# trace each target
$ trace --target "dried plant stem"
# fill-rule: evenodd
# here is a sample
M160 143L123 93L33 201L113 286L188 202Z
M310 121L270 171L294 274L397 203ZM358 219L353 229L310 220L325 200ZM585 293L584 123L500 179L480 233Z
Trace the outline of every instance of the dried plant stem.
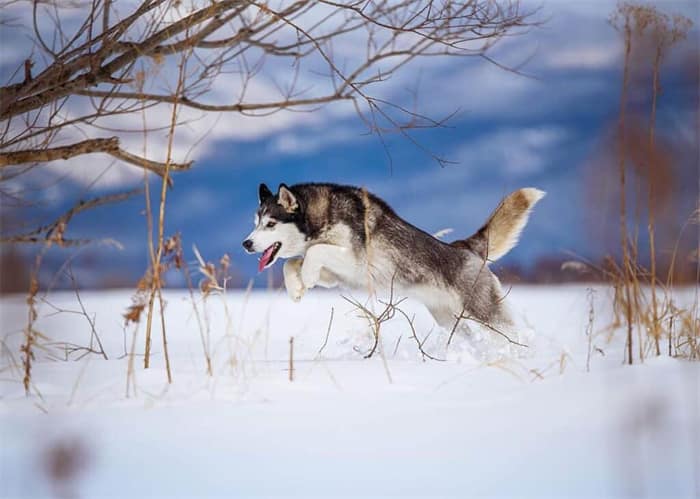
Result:
M129 398L130 394L130 386L133 387L134 394L136 391L135 375L134 366L135 352L136 346L136 342L138 330L138 324L134 327L134 331L129 352L129 357L127 369L126 392L126 397Z
M156 294L156 284L152 284L149 293L148 307L146 329L145 349L144 356L144 368L147 369L150 367L151 341L151 332L153 309L154 302ZM151 277L155 280L155 276ZM153 272L155 275L155 270Z
M208 300L208 296L209 295L205 294L202 299L203 319L203 327L201 336L201 340L204 353L205 359L211 359L211 325L209 315Z
M205 331L201 316L197 305L190 273L186 265L182 267L188 289L198 327L199 328L203 351L205 357L206 371L209 376L213 376L211 358L205 337ZM204 299L206 302L206 297Z
M109 360L105 351L102 343L95 326L95 319L90 317L84 305L80 295L78 282L72 270L72 266L68 265L66 272L71 281L77 301L81 309L81 312L85 317L91 329L91 334L89 346L86 350L86 353L99 353L105 360ZM93 341L96 341L99 347L99 350L93 350Z
M374 223L372 213L372 206L368 192L363 186L362 191L363 217L363 231L365 238L365 250L367 281L367 289L370 300L377 295L372 270L373 250L371 238L372 234L372 227ZM394 294L394 275L391 280L390 288L390 299L383 313L377 316L365 308L369 322L374 323L373 328L375 343L366 358L371 357L380 346L379 353L389 384L393 382L386 357L380 337L381 323L394 315L393 292Z
M595 291L591 288L587 288L587 296L589 304L588 324L586 329L587 343L586 371L590 373L590 362L593 346L592 342L593 340L594 307L594 297Z
M27 297L28 311L28 317L27 326L25 330L25 343L20 347L23 354L23 365L24 369L23 380L23 384L25 391L25 395L29 396L30 392L32 375L32 368L34 357L34 345L36 341L36 332L34 329L34 324L37 318L36 303L36 296L39 290L38 279L38 274L43 257L44 251L49 248L50 242L48 242L37 255L31 272L30 279L29 292Z
M363 186L361 190L362 195L363 211L363 227L365 239L366 270L367 286L368 293L371 298L376 292L375 291L371 268L373 257L371 242L370 219L371 204L369 198L368 191Z
M333 322L334 316L334 307L331 307L331 311L327 329L324 341L317 354L317 358L320 357L323 351L327 345L331 330Z
M169 353L167 345L167 340L164 314L164 302L162 296L162 292L159 286L157 290L158 295L162 333L163 346L164 350L164 356L165 360L168 383L172 383L172 376L170 364Z
M153 226L152 207L148 174L144 169L143 181L144 183L144 194L147 229L147 244L149 255L149 264L151 268L155 265L155 252L153 240ZM145 110L142 113L144 151L144 155L146 154L147 150L148 137Z
M419 338L416 331L414 323L414 317L409 318L408 314L398 307L396 310L403 315L407 322L411 331L411 335L415 340L419 350L423 358L424 362L426 357L432 360L442 362L447 359L438 358L431 355L424 350L423 346L430 336L432 332L432 328L431 330L422 341ZM397 343L396 349L398 349L398 341ZM394 356L396 354L396 350L394 353ZM399 340L402 338L400 336Z
M157 292L160 297L162 283L161 272L161 262L164 250L164 233L165 209L171 162L174 137L177 123L178 107L178 98L182 93L182 89L184 84L188 52L184 52L179 65L178 83L172 107L170 127L168 135L168 142L164 172L162 177L158 220L157 249L152 268L152 277L146 324L146 346L144 360L144 368L148 368L150 364L151 332L154 300ZM166 334L165 330L164 311L161 305L160 311L163 328L162 333L166 359L168 359ZM166 362L168 381L172 381L169 362Z
M652 99L649 128L648 183L649 188L648 195L648 225L650 256L650 282L652 305L652 332L657 356L661 354L660 347L660 340L659 319L656 292L656 265L655 228L654 184L653 179L655 143L655 126L657 102L657 98L659 90L659 73L662 54L662 46L657 44L653 66L652 91Z
M156 255L153 238L153 218L151 198L147 172L144 169L144 177L143 175L147 231L147 243L149 254L149 266L151 270L152 278L156 267ZM144 360L146 368L149 367L150 359L150 346L151 340L150 333L150 329L153 294L152 292L149 297L149 313L145 348L146 354ZM144 157L146 156L148 139L147 134L146 114L144 109L142 111L143 139ZM129 361L133 361L133 354Z
M618 160L620 187L620 234L623 263L623 282L625 298L625 313L627 325L627 360L628 364L633 364L633 333L632 302L630 290L630 260L628 244L626 207L626 150L625 129L626 107L629 79L630 59L632 40L632 34L629 16L626 16L624 20L623 34L624 38L624 48L623 79L621 92L618 127L619 154Z
M294 381L294 337L292 336L289 340L289 381L292 382Z
M225 323L225 336L228 340L227 342L229 353L229 358L228 362L232 373L236 363L236 356L233 342L234 338L233 329L233 320L228 306L227 293L227 278L223 278L223 289L220 295L224 312L226 322ZM211 361L209 357L208 361L208 365L211 366Z

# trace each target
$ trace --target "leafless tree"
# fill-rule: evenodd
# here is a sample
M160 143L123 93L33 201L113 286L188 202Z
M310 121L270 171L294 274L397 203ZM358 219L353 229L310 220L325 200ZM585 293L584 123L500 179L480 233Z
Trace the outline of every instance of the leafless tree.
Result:
M37 0L13 4L3 25L26 23L32 45L26 48L28 56L0 91L0 171L6 176L8 168L69 159L89 153L101 153L163 176L165 165L161 158L149 159L126 150L123 135L139 130L140 122L129 130L115 128L115 116L130 116L166 104L206 113L228 112L251 116L267 115L285 110L310 110L334 101L350 101L371 131L380 134L392 129L408 135L408 128L440 125L439 121L418 114L385 98L373 89L415 58L442 56L476 56L489 58L487 51L502 38L527 25L529 17L515 0L422 1L284 1L274 2L231 0L215 1L146 0L139 2ZM178 85L174 66L185 55L187 59L184 85ZM170 171L187 170L192 162L169 162ZM259 91L271 81L277 88L277 96ZM227 85L225 102L218 85Z

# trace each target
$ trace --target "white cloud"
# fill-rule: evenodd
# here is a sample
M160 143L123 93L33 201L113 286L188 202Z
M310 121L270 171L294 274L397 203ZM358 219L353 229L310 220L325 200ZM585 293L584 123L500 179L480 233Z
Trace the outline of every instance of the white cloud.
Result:
M168 217L179 222L185 219L194 219L212 216L222 204L222 200L218 197L213 195L211 191L203 187L195 187L182 191L178 191L180 196L176 202L169 205Z
M620 44L603 45L595 45L572 47L565 47L560 50L554 50L546 55L543 59L547 67L554 69L602 69L613 67L618 61L622 53Z
M546 126L534 128L507 128L466 143L459 148L455 155L466 166L472 168L488 168L509 176L526 176L538 173L546 167L545 158L550 157L552 150L560 145L569 135L565 129L554 126Z
M303 131L286 131L279 134L275 137L270 146L270 151L274 154L280 154L299 155L311 153L317 151L334 144L350 141L359 137L357 132L353 132L350 128L340 125L327 130L317 126L311 127Z
M420 205L429 208L425 203L440 203L443 196L450 192L466 189L476 180L483 179L485 173L492 175L504 184L519 184L526 178L541 172L548 166L547 159L552 157L553 150L560 147L570 136L570 132L559 126L543 126L541 127L509 128L499 129L491 133L483 134L465 142L446 156L457 163L440 168L428 164L420 172L398 178L390 178L373 183L370 187L388 198L401 199L420 199Z
M143 170L133 165L127 165L105 154L89 154L74 158L69 161L56 161L47 164L46 172L59 179L70 179L74 182L87 187L92 187L96 189L107 189L134 186L143 181L144 175Z

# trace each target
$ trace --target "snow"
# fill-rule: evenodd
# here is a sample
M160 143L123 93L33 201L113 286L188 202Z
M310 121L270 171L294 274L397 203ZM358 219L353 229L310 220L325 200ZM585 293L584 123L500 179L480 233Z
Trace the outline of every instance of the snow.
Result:
M214 376L206 376L199 323L187 291L166 292L166 327L174 384L167 385L159 321L154 324L153 367L144 371L141 356L136 356L136 389L126 396L128 358L122 355L130 347L134 326L124 327L121 315L130 303L129 291L83 292L80 296L110 359L90 354L79 360L56 360L61 342L88 345L91 327L84 315L58 310L81 310L73 292L52 293L41 305L36 329L55 344L38 350L33 372L35 395L25 398L16 364L27 314L24 296L5 297L0 300L4 349L0 362L0 497L48 497L61 491L44 470L49 449L76 442L87 458L76 478L62 485L80 497L533 497L697 497L700 485L700 365L663 356L632 367L622 365L623 339L619 333L609 341L609 290L597 288L594 294L593 352L587 373L589 291L585 285L551 287L514 286L507 299L529 346L521 358L475 358L473 344L461 332L446 351L447 332L438 331L429 314L419 303L401 303L422 340L432 331L423 349L446 362L424 359L402 314L381 325L382 353L363 359L373 342L366 322L338 292L313 291L295 304L282 291L229 292L224 296L195 297L203 328L209 327ZM289 336L294 336L294 382L288 381ZM143 353L144 320L136 337L137 353Z

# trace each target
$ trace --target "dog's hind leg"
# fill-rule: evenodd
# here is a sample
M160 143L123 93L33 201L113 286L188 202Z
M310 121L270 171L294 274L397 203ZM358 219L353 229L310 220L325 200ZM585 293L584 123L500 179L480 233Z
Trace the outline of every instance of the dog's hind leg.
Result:
M447 331L451 331L460 320L459 317L459 310L455 311L449 308L443 306L433 305L431 304L428 309L438 325Z

